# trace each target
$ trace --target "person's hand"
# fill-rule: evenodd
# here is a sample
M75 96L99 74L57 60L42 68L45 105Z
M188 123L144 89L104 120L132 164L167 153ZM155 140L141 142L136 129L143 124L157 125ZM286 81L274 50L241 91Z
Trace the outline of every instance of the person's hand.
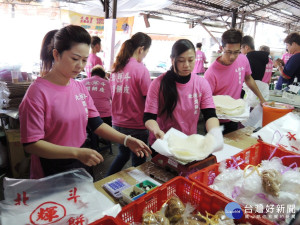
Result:
M154 131L154 136L155 134L156 139L163 139L165 134L162 130L158 129L160 130Z
M148 157L152 153L150 149L144 142L140 140L130 136L127 140L126 142L126 146L139 157L141 157L141 158L145 156Z
M78 148L77 155L77 157L76 158L84 164L88 166L94 166L104 161L104 160L101 154L94 150L87 148Z
M215 140L213 150L213 152L218 151L222 149L224 145L224 141L222 131L223 130L222 127L215 127L213 128L209 131L207 135L211 135L213 136Z
M284 65L284 61L281 59L279 58L274 61L274 65L275 67L282 66Z
M263 98L264 99L260 99L260 105L263 106L263 103L267 101Z

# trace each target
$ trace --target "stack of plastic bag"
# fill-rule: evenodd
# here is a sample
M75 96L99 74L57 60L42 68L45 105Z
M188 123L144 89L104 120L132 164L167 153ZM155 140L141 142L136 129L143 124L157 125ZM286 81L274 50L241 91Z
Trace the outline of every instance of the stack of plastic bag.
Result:
M115 216L122 210L119 204L116 205L96 189L94 186L92 177L83 169L77 169L36 180L32 179L14 179L4 178L4 200L0 202L0 216L1 220L0 224L84 224L88 224L101 218L105 215Z

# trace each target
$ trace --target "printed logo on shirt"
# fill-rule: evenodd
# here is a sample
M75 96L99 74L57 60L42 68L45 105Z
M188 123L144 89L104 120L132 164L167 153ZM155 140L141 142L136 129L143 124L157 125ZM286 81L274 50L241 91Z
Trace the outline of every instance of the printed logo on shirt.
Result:
M201 94L194 93L192 94L188 94L188 98L191 99L193 98L194 100L193 99L194 109L194 114L197 114L199 109L199 101L198 97L201 97Z
M97 91L100 92L105 93L105 91L104 86L106 85L105 82L101 82L100 84L100 81L93 81L91 82L89 81L85 83L85 85L88 91L97 92Z
M85 100L87 97L88 96L83 93L79 93L81 94L75 95L75 99L78 101L81 101L86 113L86 118L88 121L88 111L87 104Z
M239 76L239 84L241 84L241 80L242 72L244 69L244 67L237 67L239 68L235 69L235 72L237 72Z
M198 61L202 61L202 55L198 54L197 56L196 54L196 59L194 60Z
M112 82L116 82L116 86L114 83L112 86L112 92L114 93L118 93L123 94L121 93L130 94L130 87L126 84L131 78L128 72L124 74L123 72L119 72L121 73L113 74L112 75L111 80Z

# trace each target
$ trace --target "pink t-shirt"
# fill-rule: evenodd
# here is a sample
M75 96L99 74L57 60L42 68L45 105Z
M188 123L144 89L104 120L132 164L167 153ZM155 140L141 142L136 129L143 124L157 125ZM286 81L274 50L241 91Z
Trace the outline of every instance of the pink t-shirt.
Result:
M250 76L252 72L250 66L249 62L246 56L240 53L237 58L232 64L227 66L222 64L217 61L220 57L216 59L212 65L208 68L204 75L204 77L210 85L213 95L228 95L235 99L239 99L241 94L243 84L245 76Z
M127 128L138 129L145 129L143 121L143 114L145 106L145 97L151 82L149 71L147 69L143 64L138 62L135 58L130 58L129 62L126 65L123 70L116 73L112 73L110 79L110 84L112 92L112 124L116 126Z
M268 83L268 85L271 79L273 68L273 62L269 57L269 61L267 65L266 66L266 67L263 79L262 78L262 82Z
M288 60L289 60L292 55L293 54L291 54L287 52L288 53L286 53L282 55L282 59L284 62L286 64Z
M87 74L87 77L90 78L91 76L91 72L93 67L97 65L99 65L103 66L102 60L95 54L91 53L88 57L86 67L85 65L85 70Z
M51 143L64 146L79 147L85 142L86 136L86 129L88 118L100 116L94 105L93 101L86 88L82 83L71 79L69 85L65 86L60 86L52 83L42 78L38 78L28 89L19 107L21 142L26 143L35 142L41 139ZM37 157L32 155L35 160L31 162L38 164L40 160L36 160ZM39 168L41 166L31 164L31 168ZM31 174L31 178L39 178L38 175ZM31 173L39 173L39 171L36 169L31 171Z
M205 52L200 51L202 50L197 50L196 53L195 66L193 72L194 73L203 73L205 72L204 65L204 61L206 61L206 57L204 53Z
M110 117L111 115L111 93L109 81L98 76L92 76L91 78L87 78L82 81L84 85L85 85L91 96L97 109L99 112L101 117Z
M185 84L177 83L176 81L176 85L178 93L178 99L176 107L173 112L172 119L166 116L166 114L158 115L159 109L159 91L162 78L166 74L164 74L153 80L150 86L147 97L146 101L145 112L157 114L157 122L159 126L162 131L166 132L172 127L179 130L188 135L195 134L197 133L197 125L199 118L200 113L200 109L211 108L216 108L213 102L211 90L207 81L203 78L192 73L191 77L189 82ZM150 132L149 143L152 144L155 140L155 136Z

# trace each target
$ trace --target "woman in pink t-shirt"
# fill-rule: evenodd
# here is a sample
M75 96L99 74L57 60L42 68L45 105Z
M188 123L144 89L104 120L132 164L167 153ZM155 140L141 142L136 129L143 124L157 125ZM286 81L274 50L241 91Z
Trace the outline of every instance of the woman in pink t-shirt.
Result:
M205 71L204 64L205 63L207 63L205 53L201 51L202 45L202 43L197 43L196 45L197 49L196 54L195 65L193 71L193 73L195 73L199 75L203 75Z
M89 33L82 27L73 25L69 25L59 30L54 30L47 33L43 40L41 52L41 77L36 80L29 88L26 93L19 108L21 137L21 141L24 145L24 150L32 155L31 168L30 174L31 178L38 178L62 172L70 169L83 167L90 171L92 166L96 165L103 161L103 157L97 151L83 147L86 137L86 129L87 125L98 135L109 140L125 144L138 156L142 157L151 152L148 146L140 140L123 134L106 125L99 116L99 113L95 107L93 101L86 88L82 83L73 79L83 70L88 57L89 47L91 40Z
M151 81L149 72L142 62L149 50L151 43L151 39L148 35L141 32L138 32L129 39L124 42L116 58L110 78L110 84L112 92L112 123L114 128L119 131L128 135L130 135L145 142L148 142L148 132L143 123L143 115L145 104L145 100ZM137 166L145 162L146 158L137 158L125 145L119 144L119 153L112 164L107 174L110 175L121 170L126 163L132 154L132 166Z
M221 149L223 144L223 139L222 132L219 126L219 121L217 118L211 90L207 81L203 78L192 73L195 63L195 49L192 43L186 39L180 39L173 44L171 55L172 67L164 74L155 79L151 84L147 96L144 117L145 126L150 132L149 144L153 144L156 138L163 138L164 134L172 127L188 135L195 134L197 133L197 124L199 119L200 111L202 112L204 117L207 131L216 137L215 150ZM152 151L153 152L152 156L156 156L156 152Z
M86 74L87 72L87 77L90 78L91 76L91 72L93 67L97 65L103 66L103 63L101 59L96 54L100 52L101 48L101 39L97 36L92 36L91 41L91 53L90 53L88 58L87 61L85 68Z

